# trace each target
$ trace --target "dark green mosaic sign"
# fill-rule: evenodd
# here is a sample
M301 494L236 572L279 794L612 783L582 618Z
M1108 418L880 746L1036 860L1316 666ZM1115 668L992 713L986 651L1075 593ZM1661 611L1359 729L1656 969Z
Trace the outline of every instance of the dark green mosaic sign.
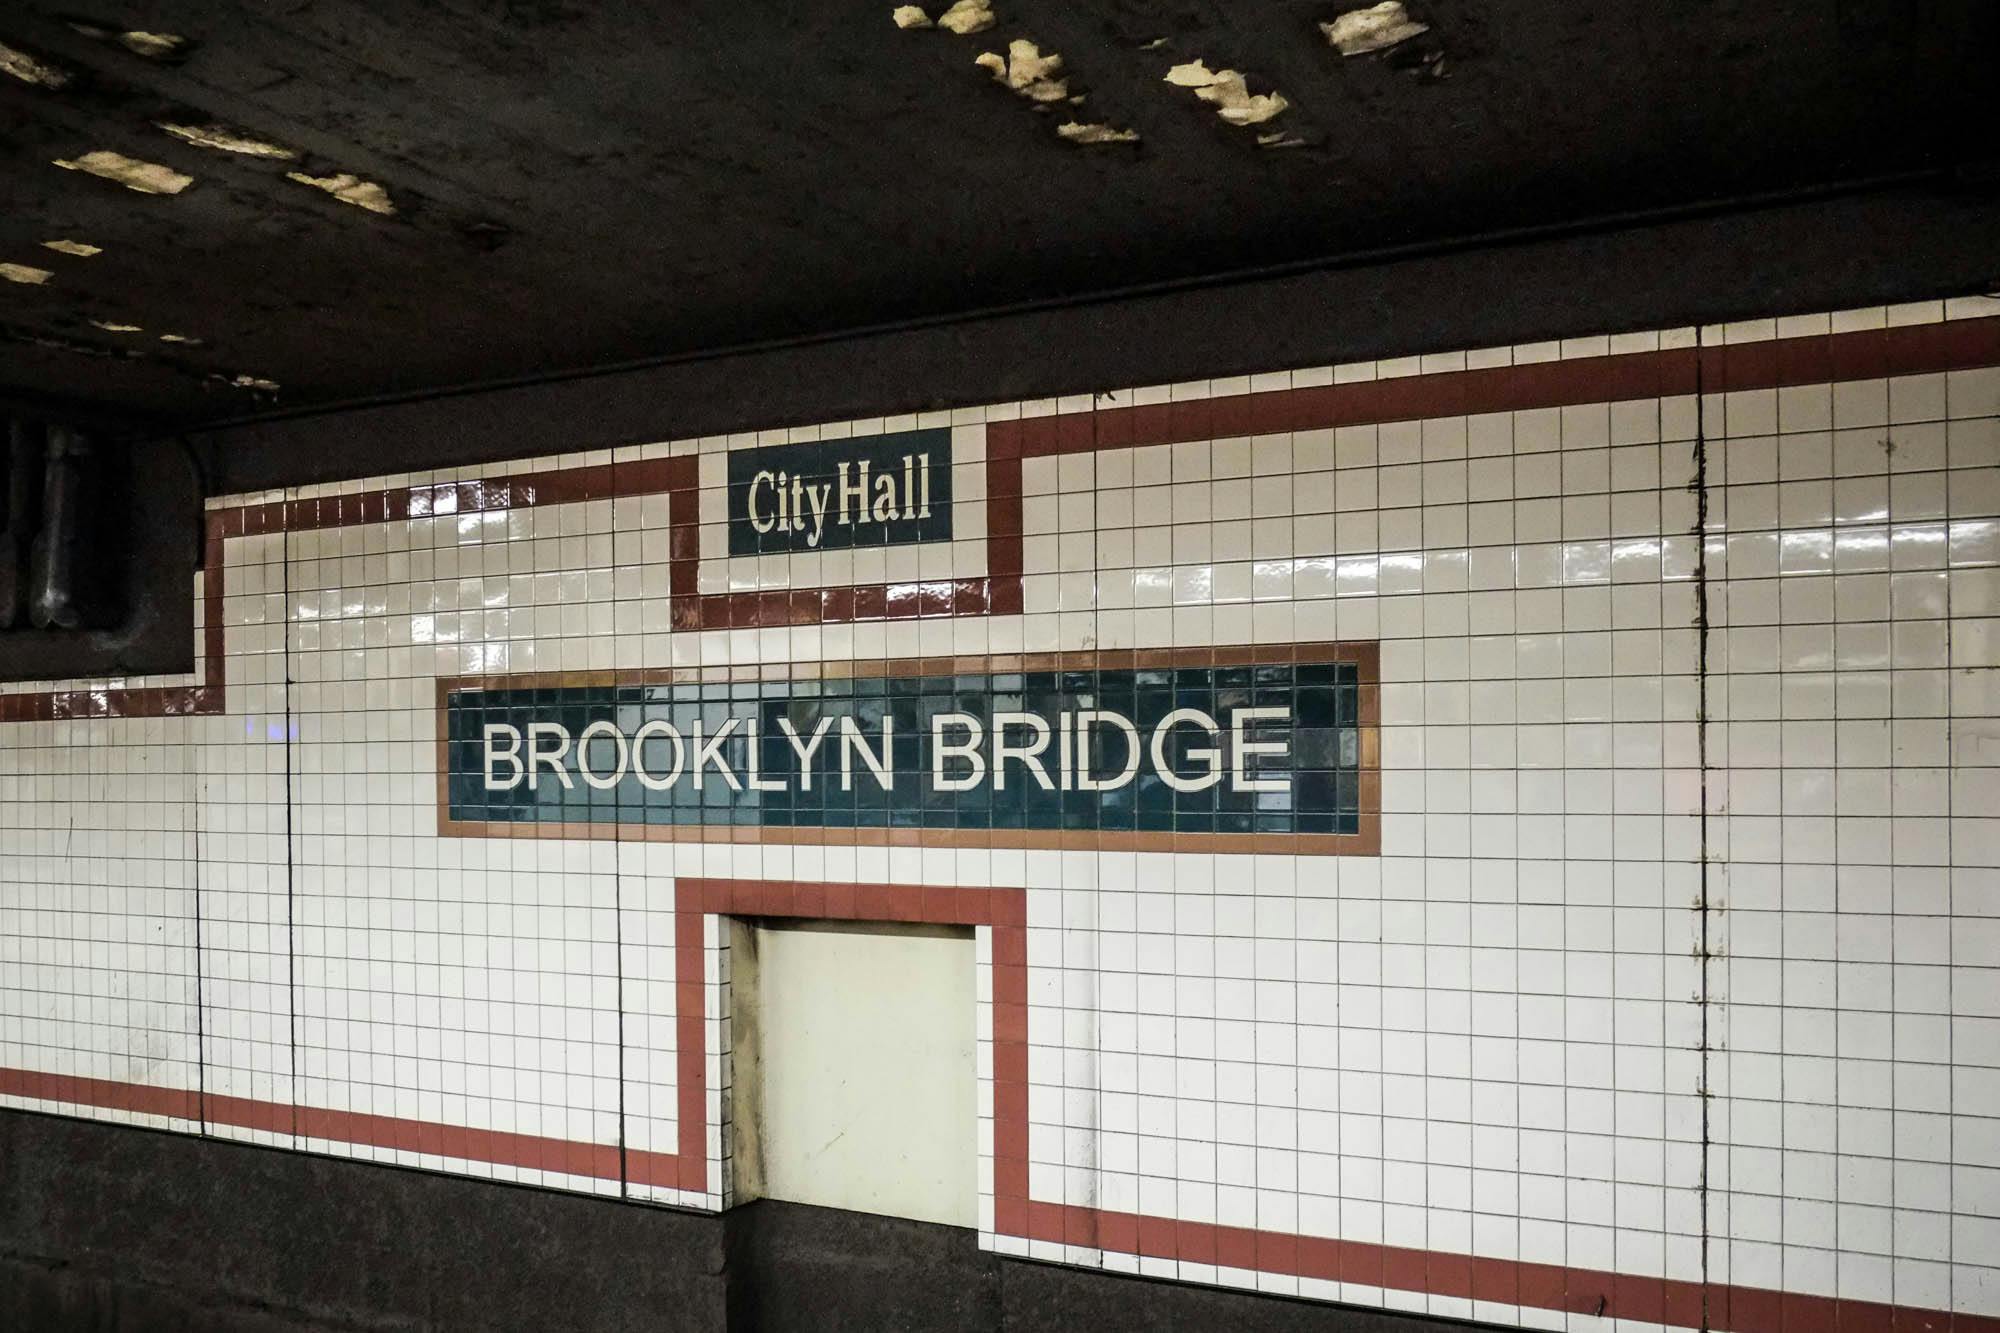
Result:
M727 457L728 550L737 556L948 540L952 535L952 432L943 427L879 435L731 451Z
M608 824L837 829L1032 830L1352 835L1361 824L1364 708L1361 668L1353 660L1264 664L847 676L823 679L449 688L442 701L447 824Z

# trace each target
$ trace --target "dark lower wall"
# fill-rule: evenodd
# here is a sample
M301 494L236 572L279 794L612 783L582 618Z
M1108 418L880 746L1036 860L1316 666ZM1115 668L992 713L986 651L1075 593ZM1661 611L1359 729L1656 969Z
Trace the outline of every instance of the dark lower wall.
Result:
M49 1116L0 1110L0 1329L265 1333L299 1329L774 1330L1091 1330L1134 1328L1233 1333L1421 1333L1466 1325L1002 1259L979 1250L972 1232L768 1201L715 1217Z
M973 1233L925 1224L781 1203L761 1202L730 1214L729 1326L733 1330L967 1330L971 1333L1137 1330L1173 1333L1431 1333L1492 1327L1102 1273L1098 1271L1002 1258L979 1250Z
M714 1218L43 1115L0 1113L0 1329L193 1330L504 1328L555 1330L724 1327L722 1230Z

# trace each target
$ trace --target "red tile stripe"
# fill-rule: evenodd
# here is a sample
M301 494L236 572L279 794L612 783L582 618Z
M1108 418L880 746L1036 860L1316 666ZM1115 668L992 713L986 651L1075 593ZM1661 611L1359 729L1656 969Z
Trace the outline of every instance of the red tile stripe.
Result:
M40 1071L0 1068L0 1094L301 1137L609 1179L619 1179L618 1148L547 1137L438 1124L411 1119L305 1106Z
M1099 409L988 424L989 450L996 433L1009 436L1021 456L1033 457L1254 435L1685 395L1755 390L1945 372L2000 364L2000 316L1920 325L1705 347L1576 358L1474 370L1432 373L1150 405Z
M1651 1277L1174 1220L1072 1206L1032 1204L1032 1238L1159 1258L1456 1298L1686 1327L1701 1327L1705 1296L1710 1328L1747 1333L1947 1333L1997 1333L2000 1318L1730 1285Z
M199 1120L199 1091L12 1068L0 1068L0 1095L95 1107L144 1115Z

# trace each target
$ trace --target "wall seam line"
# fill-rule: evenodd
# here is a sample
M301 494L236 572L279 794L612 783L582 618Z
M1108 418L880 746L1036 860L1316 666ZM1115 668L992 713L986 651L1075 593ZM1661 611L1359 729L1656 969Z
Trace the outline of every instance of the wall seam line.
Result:
M615 1006L618 1178L620 1197L629 1200L632 1196L627 1120L628 1108L623 922L624 832L622 825L614 825L613 857ZM615 535L618 502L615 483L612 503L614 518L612 527ZM616 477L619 465L614 461L612 476Z
M190 817L193 957L194 973L193 977L197 1068L196 1106L200 1135L209 1135L207 1078L203 933L201 819L202 811L202 794L200 781L191 773ZM185 748L191 755L199 752L199 744L189 744Z
M293 711L291 563L291 531L288 526L282 534L280 554L283 593L281 659L283 689L285 816L286 943L289 1059L288 1073L291 1131L295 1149L299 1138L299 1111L304 1102L299 1071L299 1013L297 996L296 845L295 809L301 794L294 791L296 738Z
M1698 1191L1701 1324L1702 1333L1711 1329L1711 1184L1712 1126L1710 965L1711 961L1710 844L1709 667L1710 628L1708 548L1708 515L1709 493L1703 329L1695 327L1694 391L1695 435L1694 441L1696 646L1697 650L1697 753L1699 772L1698 956L1697 1001L1700 1016L1698 1084L1701 1142Z

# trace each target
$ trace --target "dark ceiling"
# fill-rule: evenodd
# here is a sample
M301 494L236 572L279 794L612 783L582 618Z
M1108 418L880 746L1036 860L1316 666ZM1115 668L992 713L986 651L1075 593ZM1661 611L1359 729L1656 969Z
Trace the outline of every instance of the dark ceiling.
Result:
M895 26L892 0L607 5L374 0L127 5L9 0L0 12L0 58L55 71L60 88L0 73L0 262L49 272L44 282L0 282L0 397L124 412L176 425L930 319L1404 248L1910 179L1989 189L2000 5L1974 0L1410 0L1432 31L1390 52L1343 59L1315 26L1351 5L1303 0L993 1L997 24L973 36ZM1082 105L1041 113L973 63L1018 37L1060 54ZM1233 127L1164 73L1195 58L1248 73L1250 92L1279 91L1292 106L1265 126ZM108 149L193 178L179 194L147 194L54 162ZM163 123L221 129L296 153L286 160L189 145L157 127ZM287 172L379 184L394 212L384 215L287 178ZM1066 118L1137 130L1139 143L1075 146L1055 131ZM51 239L101 247L89 258L45 249ZM1304 142L1260 148L1270 131Z

